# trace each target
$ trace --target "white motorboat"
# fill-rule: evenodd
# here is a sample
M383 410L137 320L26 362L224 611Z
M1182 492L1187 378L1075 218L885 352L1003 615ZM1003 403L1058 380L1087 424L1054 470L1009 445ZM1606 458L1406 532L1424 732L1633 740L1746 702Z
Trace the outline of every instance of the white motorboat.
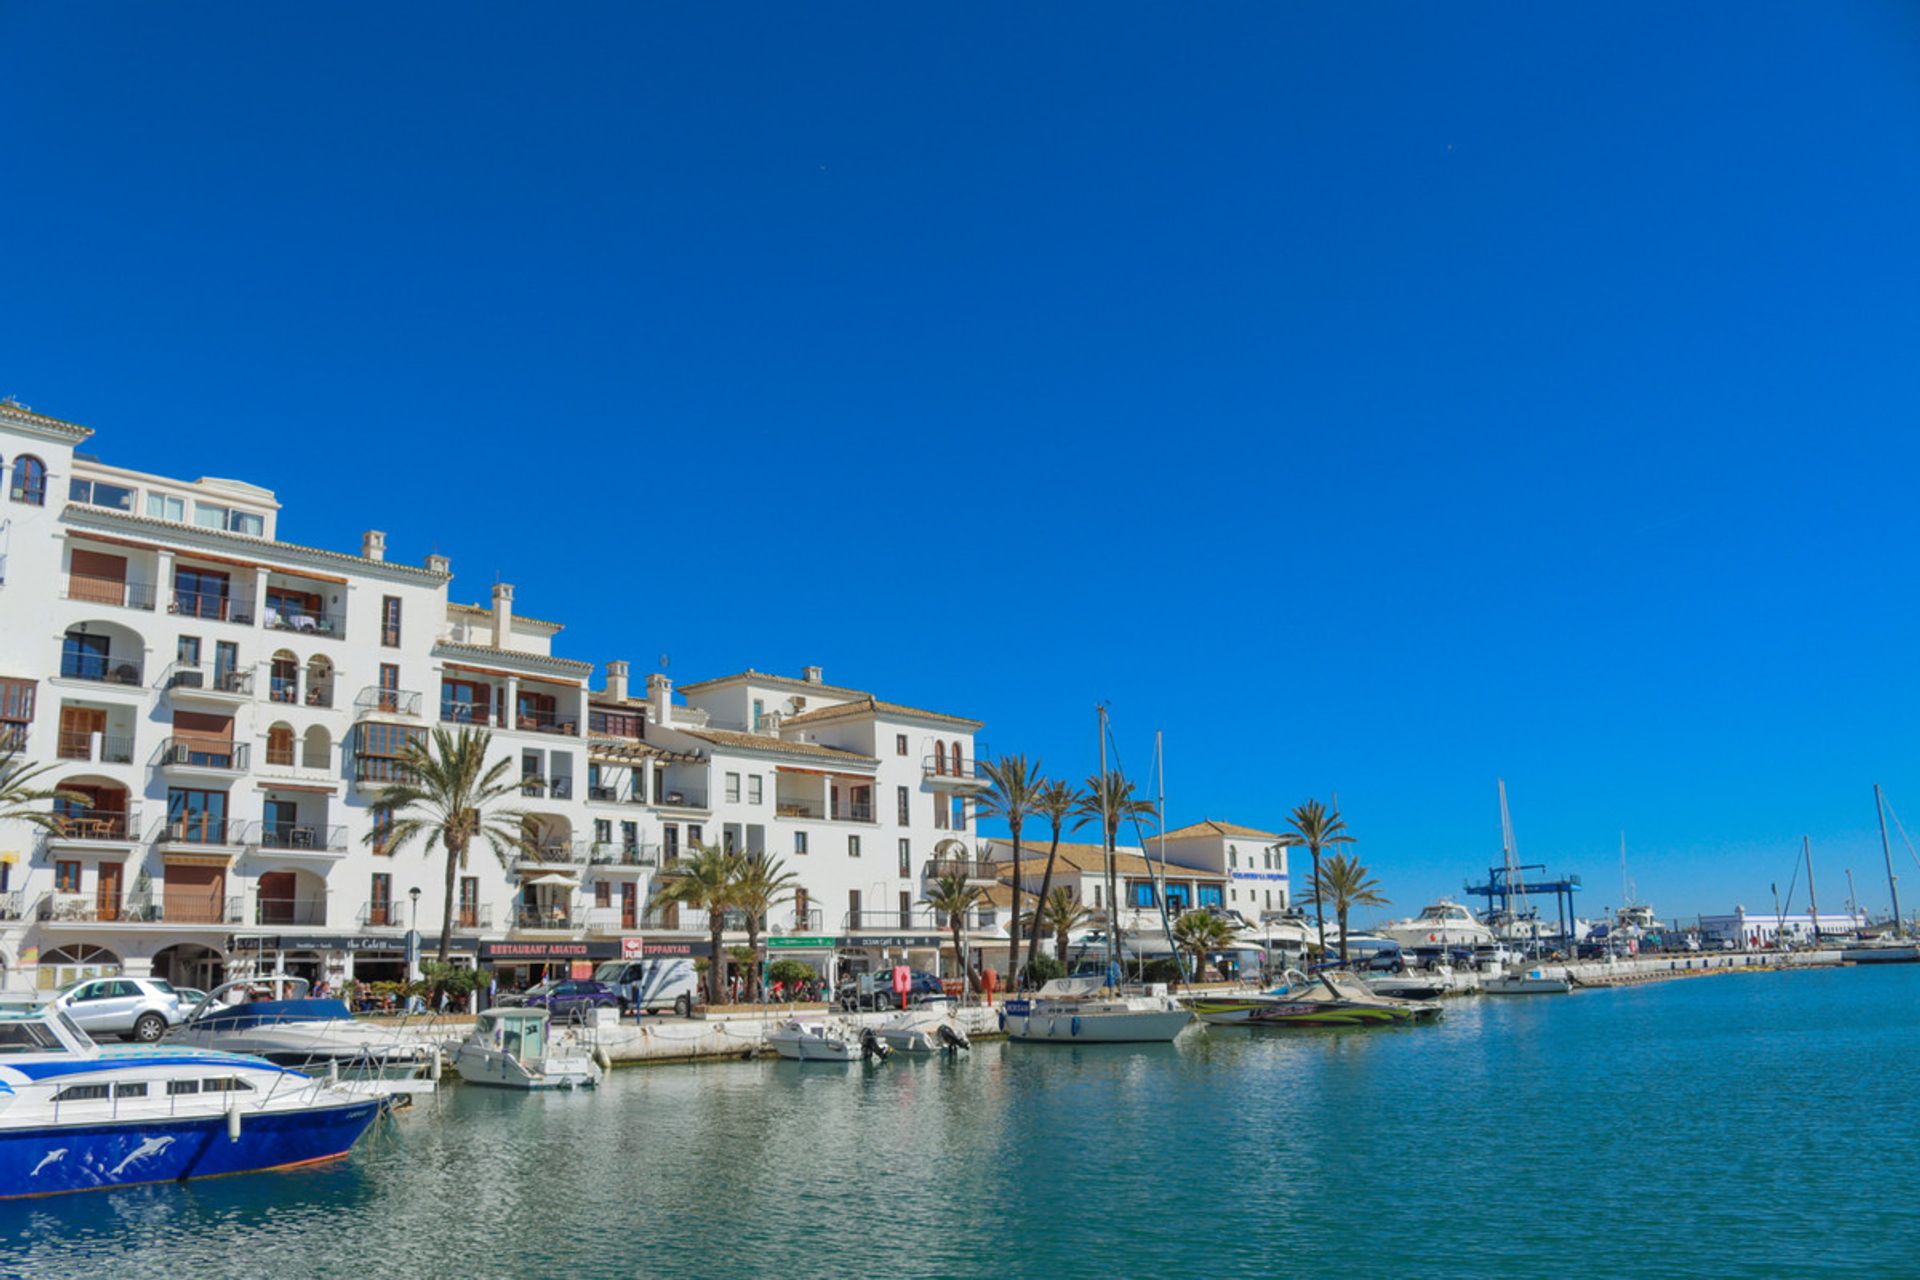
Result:
M413 1081L429 1091L432 1084L426 1080L435 1052L434 1046L406 1037L398 1028L355 1019L344 1002L336 998L311 998L304 979L276 975L275 982L291 985L294 994L286 999L247 1000L244 995L258 984L244 980L219 987L193 1009L187 1020L169 1034L169 1042L197 1048L245 1054L372 1092L410 1092ZM240 1003L227 1003L227 997L240 992Z
M1450 993L1453 969L1446 965L1437 965L1430 968L1365 977L1365 984L1374 994L1391 998L1418 1001L1436 1000Z
M849 1062L860 1060L883 1061L892 1050L889 1043L872 1028L858 1027L839 1018L791 1018L766 1035L767 1042L783 1058L794 1061Z
M1102 977L1053 979L1045 984L1033 998L1010 1000L1003 1006L1002 1025L1012 1040L1030 1042L1081 1043L1124 1043L1171 1042L1193 1018L1187 1007L1167 994L1162 984L1150 984L1143 993L1134 994L1108 987Z
M1392 923L1380 931L1382 935L1398 943L1404 950L1417 951L1472 949L1491 947L1494 941L1493 931L1474 917L1470 909L1450 899L1443 898L1423 908L1419 914L1409 919Z
M1516 970L1489 975L1482 981L1482 989L1486 994L1503 995L1564 994L1571 992L1572 986L1569 978L1549 976L1543 968L1537 966L1526 970Z
M946 1051L954 1052L972 1048L970 1039L950 1009L935 1007L904 1012L872 1029L891 1050L913 1054L929 1054Z
M464 1082L530 1090L597 1086L604 1076L603 1064L587 1031L570 1025L554 1029L548 1010L538 1007L512 1006L491 1008L480 1014L474 1030L455 1052L454 1065Z

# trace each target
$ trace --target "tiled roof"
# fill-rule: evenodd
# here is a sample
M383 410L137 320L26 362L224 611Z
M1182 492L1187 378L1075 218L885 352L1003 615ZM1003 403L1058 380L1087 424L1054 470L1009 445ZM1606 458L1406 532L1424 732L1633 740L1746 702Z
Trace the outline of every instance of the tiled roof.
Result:
M694 738L732 749L804 756L872 765L878 763L874 757L813 743L793 742L740 731L705 728L679 727L677 731Z
M589 675L593 669L593 663L547 655L535 654L517 650L495 648L491 646L462 643L442 639L435 642L435 649L449 652L458 656L524 663L532 666L552 669L582 676Z
M782 726L801 725L854 716L885 715L933 719L977 729L983 726L984 722L880 700L868 695L861 700L831 706L784 718Z
M744 672L700 681L680 686L683 692L695 691L739 681L752 681L785 685L800 690L810 690L859 698L869 697L866 691L812 682L801 679L760 672L750 668Z
M678 751L650 743L599 735L589 735L589 754L592 758L628 763L654 759L693 763L706 759L699 752Z
M1104 850L1099 844L1062 842L1058 849L1057 875L1060 865L1086 874L1104 874ZM1158 858L1150 859L1135 851L1119 848L1114 855L1115 870L1120 875L1145 876L1159 873L1161 868ZM1050 842L1043 839L1038 841L1023 841L1022 865L1023 875L1039 875L1044 868ZM1166 874L1175 878L1227 882L1227 875L1169 861L1166 865ZM991 842L996 866L1003 878L1010 878L1010 841L996 837Z
M352 564L364 570L389 573L437 584L450 580L451 575L390 560L372 560L361 556L121 512L83 504L68 504L63 512L66 520L97 521L110 525L162 531L187 541L205 539L234 548L245 548L256 554L287 553Z
M1232 837L1276 840L1280 838L1278 834L1259 830L1232 823L1203 818L1200 822L1166 833L1165 838L1170 840L1205 837Z
M564 624L537 618L516 611L512 615L513 622L518 623L522 622L537 626L550 628L556 632L564 629ZM476 604L472 605L450 602L448 606L450 612L459 612L491 617L493 611L490 607Z
M66 436L75 441L83 440L94 434L93 429L35 412L25 406L14 402L0 401L0 419L9 420L20 425L39 429L54 434Z

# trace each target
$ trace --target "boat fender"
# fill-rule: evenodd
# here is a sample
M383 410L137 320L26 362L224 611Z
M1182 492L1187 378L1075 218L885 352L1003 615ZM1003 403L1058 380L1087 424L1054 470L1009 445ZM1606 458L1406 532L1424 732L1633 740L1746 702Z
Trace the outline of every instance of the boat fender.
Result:
M328 1081L330 1085L337 1085L338 1081L339 1065L337 1058L329 1058L328 1063Z
M428 1077L433 1082L439 1082L442 1076L443 1066L441 1048L437 1045L433 1047L431 1057L429 1062Z
M603 1071L611 1071L612 1063L610 1055L604 1045L595 1044L592 1055L595 1063L601 1067Z
M997 1013L999 1031L1005 1032L1007 1028L1007 1015L1004 1006Z
M239 1096L235 1094L229 1102L226 1119L227 1136L231 1142L236 1142L240 1139L242 1122Z
M1081 1028L1081 1018L1076 1014L1071 1020L1070 1029L1070 1034L1076 1038Z

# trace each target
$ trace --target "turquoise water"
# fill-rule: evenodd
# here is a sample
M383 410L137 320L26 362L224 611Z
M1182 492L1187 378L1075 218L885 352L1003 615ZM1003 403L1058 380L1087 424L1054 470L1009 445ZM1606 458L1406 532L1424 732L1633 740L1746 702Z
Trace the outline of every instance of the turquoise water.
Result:
M759 1062L623 1069L598 1093L533 1097L459 1088L374 1132L350 1161L326 1169L0 1204L0 1272L37 1276L856 1275L1562 1276L1920 1275L1920 968L1720 977L1556 998L1454 1001L1438 1026L1378 1031L1188 1031L1175 1046L1087 1048L992 1044L957 1062L898 1060L873 1068Z

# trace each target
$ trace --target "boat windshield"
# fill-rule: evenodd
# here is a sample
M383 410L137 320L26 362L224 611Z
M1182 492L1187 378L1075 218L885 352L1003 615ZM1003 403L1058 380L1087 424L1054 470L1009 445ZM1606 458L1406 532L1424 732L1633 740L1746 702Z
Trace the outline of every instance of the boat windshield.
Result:
M57 1015L62 1025L77 1047L84 1051L92 1050L97 1047L89 1035L77 1024L65 1010L59 1010Z
M67 1048L49 1026L37 1021L8 1021L0 1024L0 1054L45 1053L65 1053ZM79 1037L83 1044L87 1040L82 1032ZM61 1019L71 1026L63 1013Z

